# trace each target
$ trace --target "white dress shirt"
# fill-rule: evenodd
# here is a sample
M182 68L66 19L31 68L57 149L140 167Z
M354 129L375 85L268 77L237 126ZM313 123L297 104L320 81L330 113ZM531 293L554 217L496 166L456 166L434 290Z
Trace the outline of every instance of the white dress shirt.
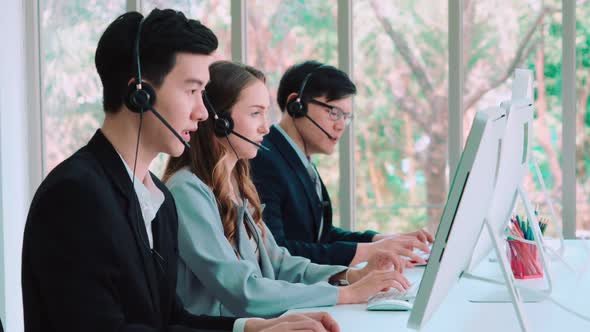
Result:
M155 185L148 171L145 178L145 182L141 181L135 176L134 187L140 205L141 211L148 236L150 248L153 248L153 236L151 224L164 201L165 197L161 190ZM249 318L239 318L234 323L232 332L244 332L246 322ZM120 154L119 155L131 179L133 182L133 172Z
M154 183L149 172L146 175L144 182L135 177L134 185L134 189L137 195L148 238L149 245L153 250L153 237L151 224L165 199L164 195L162 192ZM132 181L133 181L133 172L119 153L120 157Z

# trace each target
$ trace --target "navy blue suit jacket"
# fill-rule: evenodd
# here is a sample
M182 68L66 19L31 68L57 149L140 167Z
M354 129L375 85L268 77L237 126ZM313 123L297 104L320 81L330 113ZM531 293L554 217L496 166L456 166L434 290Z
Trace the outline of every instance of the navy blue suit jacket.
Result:
M178 243L177 237L178 221L174 200L164 185L153 175L153 181L165 195L165 200L152 223L154 247L164 259L157 263L149 249L146 231L132 183L122 161L111 144L99 129L88 144L55 168L42 183L32 202L25 228L22 261L22 280L25 332L95 332L181 332L212 330L232 330L235 318L193 316L186 312L176 294Z
M357 242L370 242L376 233L372 231L360 232L352 232L333 226L332 221L332 207L329 195L322 181L321 183L323 202L319 199L312 180L297 153L281 133L276 128L271 127L269 134L265 136L263 143L270 151L259 150L257 157L251 161L252 177L262 202L266 205L263 212L264 221L273 234L278 244L287 248L291 254L306 257L316 263L348 266L356 253ZM317 239L322 215L325 221L319 242Z

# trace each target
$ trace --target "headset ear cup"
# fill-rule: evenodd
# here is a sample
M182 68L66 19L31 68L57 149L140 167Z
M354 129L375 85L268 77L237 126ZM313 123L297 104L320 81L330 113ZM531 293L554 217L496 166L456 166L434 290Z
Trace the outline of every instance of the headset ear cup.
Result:
M232 133L234 125L233 120L229 114L223 113L217 113L214 108L208 96L206 89L202 92L202 98L206 109L209 115L213 120L213 130L216 136L220 137L224 137L228 136Z
M137 83L136 79L129 84L127 94L125 100L125 104L130 111L138 113L148 110L155 104L156 98L156 94L154 89L148 83L144 82L142 84L142 89L137 89L136 87Z
M304 103L295 99L287 104L287 111L290 116L294 118L298 118L303 117L306 113L307 110Z
M233 120L231 117L227 117L224 113L220 113L222 114L219 114L217 119L214 120L214 130L215 134L219 137L224 137L230 135L233 130L234 124Z

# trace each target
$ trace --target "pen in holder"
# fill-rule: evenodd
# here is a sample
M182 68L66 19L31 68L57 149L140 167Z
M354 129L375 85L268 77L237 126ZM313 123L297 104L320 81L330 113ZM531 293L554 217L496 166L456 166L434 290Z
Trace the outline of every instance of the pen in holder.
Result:
M513 274L516 279L534 279L543 277L543 269L540 260L536 244L527 243L514 239L512 240L508 240L508 256L510 260L510 263Z
M532 228L528 220L520 219L517 215L511 218L509 226L507 230L508 234L507 249L508 256L513 274L516 279L534 279L543 277L543 268L540 259L537 246L534 241L534 237ZM540 228L543 233L547 225L547 219L540 218Z

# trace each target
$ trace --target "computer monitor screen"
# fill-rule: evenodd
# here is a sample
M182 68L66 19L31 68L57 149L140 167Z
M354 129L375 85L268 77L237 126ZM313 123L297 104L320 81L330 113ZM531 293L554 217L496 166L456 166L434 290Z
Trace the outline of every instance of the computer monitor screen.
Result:
M408 328L419 329L428 321L457 281L469 262L485 217L489 209L496 181L501 144L506 124L506 113L501 107L494 107L477 112L453 179L447 200L435 238L428 263L425 269L423 276L408 322Z
M532 140L532 131L534 107L530 99L513 100L507 113L506 127L501 152L496 185L487 218L493 230L499 237L503 235L515 206L517 195L517 188L523 181L528 167L530 147ZM481 232L468 267L470 272L492 251L493 244L486 228L482 227Z

